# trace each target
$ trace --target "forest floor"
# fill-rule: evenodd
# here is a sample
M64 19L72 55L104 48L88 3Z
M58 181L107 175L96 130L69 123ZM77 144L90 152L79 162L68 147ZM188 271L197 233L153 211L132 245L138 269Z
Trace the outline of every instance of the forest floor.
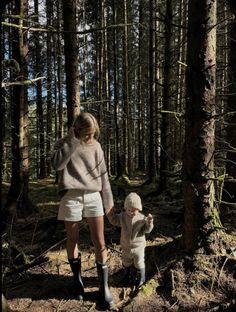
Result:
M183 202L181 198L180 182L175 180L170 190L159 196L148 195L153 191L151 186L141 186L144 180L140 177L131 181L131 185L125 186L112 184L115 203L117 210L122 209L124 198L130 191L137 191L142 197L144 214L152 213L154 217L154 229L147 237L146 259L147 281L137 293L130 288L122 287L121 282L122 275L121 252L119 242L119 229L113 226L105 218L105 234L109 257L109 286L116 302L113 311L192 311L236 311L236 211L226 207L222 216L222 222L225 230L222 234L230 238L229 249L222 255L211 256L199 255L195 266L184 253L181 246L183 215ZM31 216L23 219L15 219L8 225L7 232L2 234L2 256L3 262L2 271L3 275L2 288L11 312L44 312L107 311L99 304L98 283L93 248L90 242L88 227L85 221L81 222L80 237L80 245L82 256L82 274L86 293L83 302L75 300L71 297L73 280L67 259L65 247L65 232L63 224L56 219L58 204L57 190L53 180L41 180L30 183L30 198L39 210Z

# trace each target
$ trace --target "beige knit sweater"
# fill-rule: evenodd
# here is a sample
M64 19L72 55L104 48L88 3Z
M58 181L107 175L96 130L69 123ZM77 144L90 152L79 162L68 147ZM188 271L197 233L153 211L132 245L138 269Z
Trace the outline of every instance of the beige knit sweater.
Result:
M58 173L58 183L59 193L65 190L72 189L76 189L84 191L101 192L104 208L105 210L114 206L112 194L103 152L100 143L95 140L93 144L88 144L74 137L67 136L64 138L59 140L55 145L51 155L51 162L53 167Z

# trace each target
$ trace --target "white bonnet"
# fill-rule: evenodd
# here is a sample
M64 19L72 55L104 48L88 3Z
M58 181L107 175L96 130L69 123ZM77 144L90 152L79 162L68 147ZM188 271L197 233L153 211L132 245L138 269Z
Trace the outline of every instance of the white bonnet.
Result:
M136 193L132 192L125 198L124 207L125 209L130 208L135 208L141 211L142 209L142 205L140 196Z

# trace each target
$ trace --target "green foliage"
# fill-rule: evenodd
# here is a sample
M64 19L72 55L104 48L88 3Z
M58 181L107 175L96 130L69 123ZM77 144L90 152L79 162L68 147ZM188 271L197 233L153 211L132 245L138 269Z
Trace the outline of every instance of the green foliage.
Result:
M118 186L118 184L125 185L130 185L130 180L128 176L123 174L123 175L120 176L115 178L114 181Z
M14 73L19 73L20 71L20 66L18 62L14 59L10 59L6 60L2 60L2 66L3 68L7 68L12 69Z
M142 286L140 290L141 294L145 296L145 297L149 297L150 296L154 293L155 293L157 285L157 282L153 279L149 280L146 284L142 285Z

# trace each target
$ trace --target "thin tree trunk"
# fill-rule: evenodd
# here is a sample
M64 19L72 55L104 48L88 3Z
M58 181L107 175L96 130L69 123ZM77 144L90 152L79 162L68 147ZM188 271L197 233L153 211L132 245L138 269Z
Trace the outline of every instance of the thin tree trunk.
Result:
M142 0L140 0L139 7L139 43L138 52L139 56L138 77L138 130L137 136L138 144L138 170L144 171L145 167L144 148L144 94L144 90L143 92L144 84L143 86L144 65L142 59L143 46L142 43L144 38L143 23L143 5Z
M64 38L65 67L66 75L66 80L67 102L67 108L68 128L70 128L74 120L74 116L80 112L80 89L79 82L78 59L78 45L76 31L77 31L76 8L77 1L71 0L63 0L63 9L64 31L65 31Z
M185 101L184 97L185 87L185 77L184 72L185 68L184 64L186 63L186 46L185 42L186 36L186 31L184 28L180 28L179 31L178 35L178 39L179 53L178 60L182 62L182 64L180 63L178 67L178 73L177 92L176 111L181 112L185 111L184 110L185 104L184 106ZM181 159L182 148L183 136L184 136L183 131L182 122L179 122L177 126L175 128L175 141L174 139L175 144L174 148L175 154L174 159L180 161ZM181 0L180 7L180 15L179 20L181 24L185 27L186 27L187 22L186 5L184 0Z
M156 139L155 135L156 123L156 114L155 99L154 101L155 95L155 88L154 69L156 65L155 62L155 27L155 23L153 15L154 7L154 1L150 0L149 7L149 45L149 106L150 104L149 113L149 120L150 124L149 137L149 167L148 174L149 178L147 182L151 183L156 181L157 176L156 155Z
M62 138L63 134L63 92L62 83L63 79L62 68L62 48L60 31L61 29L60 20L62 19L61 8L61 3L62 2L58 1L57 6L57 13L58 17L57 26L58 33L57 42L57 67L58 87L58 131L57 138Z
M235 107L236 99L236 5L235 1L230 1L230 7L231 11L234 15L234 19L231 23L230 28L229 44L230 48L229 67L229 78L230 82L229 87L229 91L228 104L227 111L231 113L227 119L228 126L227 129L227 141L228 145L227 148L228 152L227 153L226 172L230 178L225 182L224 189L225 190L223 199L226 201L233 202L235 203L236 195L235 189L236 187L236 154L235 150L236 146L236 133L235 129L236 119L236 105Z
M171 102L170 90L171 64L171 50L172 28L172 0L167 0L166 4L165 35L164 61L164 71L163 76L164 74L163 93L163 111L171 111L170 100ZM169 138L170 130L170 119L168 114L164 112L162 113L161 132L161 142L160 165L160 181L158 191L160 193L167 188L167 176L170 169L169 161L170 155L170 136Z
M128 138L129 136L128 132L129 114L129 95L128 74L128 37L127 16L127 0L123 0L124 8L124 21L125 27L124 25L123 46L123 99L124 107L123 128L123 141L122 170L122 174L127 176L131 173L127 170L131 169L128 167L129 151L130 151L128 146L129 142Z
M12 173L11 184L8 195L7 207L16 208L17 210L18 216L27 216L31 211L28 196L29 166L28 128L28 114L27 91L26 86L24 84L13 86L12 109L12 165ZM16 81L19 76L21 81L27 80L27 56L28 52L27 41L27 33L20 28L18 29L14 29L13 51L13 57L19 64L20 72L14 74ZM15 14L26 18L27 14L28 4L27 0L15 0ZM23 19L19 20L19 24L23 26Z
M116 161L116 177L117 179L121 177L122 176L121 155L121 141L119 133L120 133L119 128L119 124L118 119L119 121L118 112L118 92L117 88L118 84L118 62L117 58L118 50L117 52L118 46L117 33L117 29L113 27L113 49L114 67L113 72L114 70L114 115L115 133ZM117 22L117 9L115 5L115 0L113 0L112 5L113 3L113 24L115 25Z
M3 144L4 128L3 126L4 124L5 110L3 98L3 89L4 88L0 87L0 125L1 123L0 132L0 208L2 212L2 204L3 206L2 199L2 188L3 170ZM0 81L2 84L2 68L3 52L2 54L3 49L2 44L2 40L0 40L1 61L0 68ZM2 14L5 7L5 5L2 1L0 4L0 17L2 21ZM0 24L0 32L2 35L2 24Z
M47 33L47 108L46 129L46 155L50 155L49 154L51 150L51 145L52 123L52 37L51 33ZM46 4L47 24L50 28L52 21L53 3L49 0L47 0ZM46 159L47 176L49 176L51 172L51 164L50 159L48 156Z
M39 146L39 163L38 170L37 174L38 178L45 178L46 176L46 172L45 149L45 143L44 124L43 109L42 86L42 80L38 80L40 81L37 81L36 90L37 98L36 96L37 108L37 135L39 142L38 146L36 148L38 149ZM35 63L36 61L35 70L35 76L39 76L40 77L42 76L41 63L41 50L39 34L38 32L35 32L34 36L35 42L35 59L36 57ZM35 20L38 24L39 21L38 14L38 0L34 0L35 12ZM38 159L37 162L38 164Z
M106 142L105 146L106 150L106 158L108 174L110 175L111 173L111 138L112 140L110 128L111 130L111 117L110 119L111 113L111 107L110 103L111 97L110 87L109 80L109 65L108 44L108 33L106 28L108 23L108 9L107 5L104 9L104 28L105 26L104 35L104 87L106 104L105 102L105 114L104 118L105 126L105 132Z

